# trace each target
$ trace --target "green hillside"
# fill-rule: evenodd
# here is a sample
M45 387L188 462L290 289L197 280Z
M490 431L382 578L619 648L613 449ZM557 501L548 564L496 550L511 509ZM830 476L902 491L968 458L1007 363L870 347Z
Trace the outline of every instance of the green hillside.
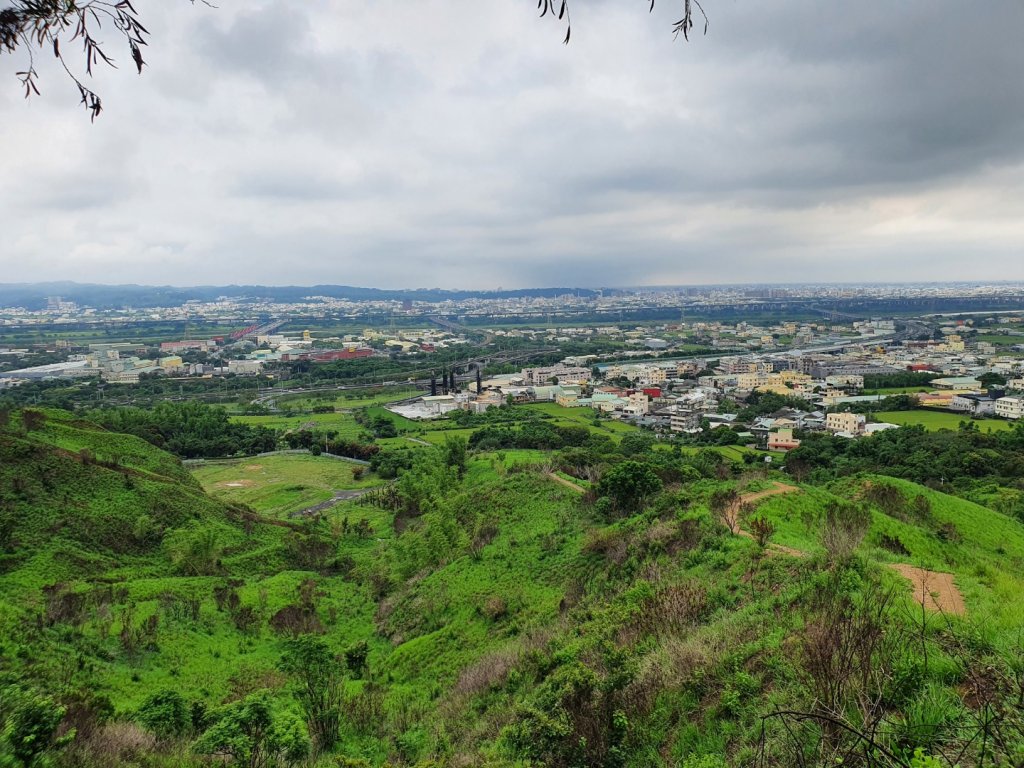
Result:
M116 434L56 411L14 416L0 434L0 673L1 765L168 766L207 764L353 766L648 766L849 765L910 767L1013 765L1024 755L1020 693L1024 526L1006 514L902 480L863 474L810 486L707 450L644 450L639 442L595 435L563 450L470 451L451 435L437 447L412 445L395 481L330 457L293 454L202 464L189 471L177 459L132 436ZM918 597L908 572L934 578Z

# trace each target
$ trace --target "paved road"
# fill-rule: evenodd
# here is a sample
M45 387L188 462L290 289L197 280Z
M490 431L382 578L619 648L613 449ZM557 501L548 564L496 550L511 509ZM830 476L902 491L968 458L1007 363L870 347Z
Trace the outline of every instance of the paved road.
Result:
M348 490L335 491L334 495L331 499L292 513L290 517L311 517L329 509L341 502L358 499L373 489Z

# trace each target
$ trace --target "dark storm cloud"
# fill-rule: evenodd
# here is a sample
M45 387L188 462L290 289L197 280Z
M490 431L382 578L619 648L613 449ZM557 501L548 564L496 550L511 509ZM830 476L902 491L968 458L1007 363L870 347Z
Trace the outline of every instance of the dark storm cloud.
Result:
M476 286L653 284L782 280L1024 278L1024 198L1024 47L1018 43L1024 5L998 0L976 9L947 0L878 6L785 0L763 7L709 0L710 32L687 43L670 39L678 4L657 0L654 15L626 0L575 4L573 42L563 47L558 23L537 19L529 1L453 6L449 1L229 0L215 10L152 0L141 9L154 33L149 69L141 79L101 73L107 111L94 127L67 103L57 74L48 75L46 97L25 105L4 90L0 195L5 241L0 260L9 279L79 278L181 283L235 281L241 264L251 282Z

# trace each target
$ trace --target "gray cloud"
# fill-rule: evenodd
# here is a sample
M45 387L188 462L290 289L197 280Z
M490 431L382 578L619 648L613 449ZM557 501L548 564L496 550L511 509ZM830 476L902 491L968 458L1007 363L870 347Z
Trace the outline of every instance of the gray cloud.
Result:
M24 104L12 83L0 92L0 231L0 280L73 279L175 283L247 282L473 286L655 284L779 280L1024 279L1024 200L1019 193L1024 177L1024 48L1017 43L1024 7L1012 0L994 0L976 14L951 0L911 0L875 13L861 5L782 0L765 9L737 3L704 3L712 20L708 35L673 43L669 30L678 8L659 0L653 15L624 0L574 5L573 43L562 47L558 24L537 18L530 2L454 6L448 1L226 0L215 10L167 0L139 0L153 39L146 74L100 72L96 81L108 109L94 126L75 107L72 89L56 72L44 70L44 96Z

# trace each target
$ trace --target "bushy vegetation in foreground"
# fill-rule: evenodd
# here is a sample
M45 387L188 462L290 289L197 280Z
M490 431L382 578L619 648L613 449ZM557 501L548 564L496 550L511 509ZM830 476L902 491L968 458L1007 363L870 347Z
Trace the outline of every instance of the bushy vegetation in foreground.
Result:
M902 480L856 473L796 487L711 451L653 450L649 440L577 435L554 451L507 447L475 452L459 437L407 451L386 467L394 482L347 473L323 482L370 490L307 519L282 515L280 482L215 499L175 459L144 441L50 412L12 417L0 435L0 765L159 766L641 766L1011 766L1024 759L1024 654L1020 642L1024 526L1008 515ZM966 616L922 609L892 563L951 572L966 602ZM214 493L227 476L206 466L197 473Z

